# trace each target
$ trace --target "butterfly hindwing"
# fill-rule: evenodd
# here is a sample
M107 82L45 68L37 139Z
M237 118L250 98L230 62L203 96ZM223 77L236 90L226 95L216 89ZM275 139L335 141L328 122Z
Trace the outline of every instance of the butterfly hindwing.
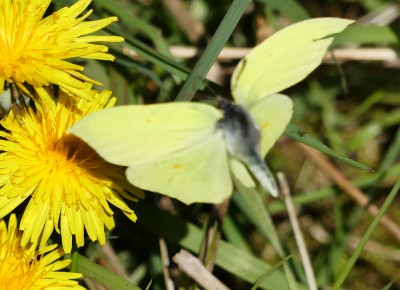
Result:
M134 165L129 167L126 174L129 181L140 188L162 193L188 204L195 202L215 203L219 203L232 194L232 183L229 170L228 157L226 148L221 134L217 135L202 141L197 144L183 150L180 150L155 160Z
M260 151L261 156L265 157L266 153L269 151L276 141L283 133L292 116L293 104L290 98L282 94L273 94L260 100L249 108L249 112L255 122L259 128L261 134Z

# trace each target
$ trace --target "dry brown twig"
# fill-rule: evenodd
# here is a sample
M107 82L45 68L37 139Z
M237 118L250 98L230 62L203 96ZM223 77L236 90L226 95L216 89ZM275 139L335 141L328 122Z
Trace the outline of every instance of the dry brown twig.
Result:
M187 8L187 7L182 1L178 0L161 0L162 4L166 7L181 28L185 35L187 36L191 43L196 43L204 36L205 30L204 25L193 16Z
M297 215L291 196L289 187L286 178L282 172L278 172L277 175L282 195L285 202L286 207L287 211L292 227L295 238L299 251L303 265L307 280L309 289L312 290L316 290L318 289L314 273L311 262L304 239L297 216Z
M208 290L228 290L230 289L208 271L197 257L193 256L192 254L185 250L181 250L180 252L173 257L173 261L177 264L179 268L195 281L202 287Z
M336 60L340 62L343 61L382 61L388 64L398 64L400 60L396 51L390 48L365 48L352 47L348 48L339 48L328 52L324 59L324 62L333 63L332 53L334 55ZM228 61L241 59L249 53L253 48L224 48L218 57L218 61ZM172 55L178 58L192 58L199 55L199 50L194 47L182 46L173 46L169 49ZM132 50L126 47L123 48L123 53L129 57L135 59L141 59L141 57Z
M330 177L333 182L358 204L363 207L365 207L366 211L374 218L377 214L379 209L376 205L372 204L363 192L352 184L329 160L318 151L308 146L301 143L297 143L300 148L309 156L318 167ZM379 222L400 242L400 226L385 214Z
M372 240L369 240L366 244L363 250L366 252L379 256L380 259L385 260L389 262L400 262L400 251L399 249L391 248L388 246ZM359 243L360 243L361 238L357 236L350 236L347 240L347 246L351 249L349 250L354 251Z
M129 280L129 276L122 265L121 264L113 248L109 241L107 241L104 246L103 245L100 249L104 256L105 257L99 260L101 265L108 269L127 280ZM83 279L87 285L87 289L98 290L105 290L108 288L106 288L101 285L100 285L88 278L83 277ZM90 258L95 258L99 256L95 254Z
M187 7L187 5L180 0L160 0L163 4L170 12L184 33L192 44L198 44L202 38L205 38L205 29L203 23L196 19L190 12ZM208 79L216 83L223 83L223 70L219 63L217 62L213 64L213 65L207 75ZM197 52L194 56L198 56L201 54Z
M159 241L160 253L162 261L162 268L165 286L167 290L174 290L175 288L173 281L171 278L170 271L170 261L169 257L168 248L164 238L160 236ZM159 208L164 210L168 212L173 215L177 215L176 209L174 204L170 198L166 196L161 196L158 203Z
M111 268L113 272L126 279L127 280L129 280L129 276L120 262L111 244L107 241L103 247L101 247L101 250L105 256L108 262L108 268Z
M162 261L162 265L164 281L167 290L173 290L175 289L173 281L170 276L169 268L170 264L168 249L164 238L160 236L159 240L160 252Z

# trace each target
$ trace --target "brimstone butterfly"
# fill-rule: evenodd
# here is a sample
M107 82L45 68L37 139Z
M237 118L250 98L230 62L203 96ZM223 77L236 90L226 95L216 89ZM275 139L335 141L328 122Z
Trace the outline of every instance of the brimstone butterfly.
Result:
M236 104L227 102L222 108L222 112L209 104L182 102L148 105L133 105L116 107L95 112L80 121L68 131L82 139L98 152L108 162L127 167L126 174L128 181L137 187L167 195L188 204L196 202L218 203L230 196L233 190L232 174L244 185L249 187L255 186L254 177L273 195L277 194L271 178L262 174L269 174L262 159L283 132L292 115L292 103L288 96L276 93L302 80L319 65L333 39L332 35L345 29L353 21L336 18L317 18L296 23L278 32L254 48L237 66L232 76L231 91Z

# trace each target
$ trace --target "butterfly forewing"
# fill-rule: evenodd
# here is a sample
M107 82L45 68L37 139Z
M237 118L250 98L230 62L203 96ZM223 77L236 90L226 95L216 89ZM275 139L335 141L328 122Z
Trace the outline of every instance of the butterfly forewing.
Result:
M216 132L216 123L223 116L218 110L208 105L193 103L170 103L166 104L122 106L103 110L92 114L82 120L68 131L79 137L89 144L106 160L115 164L126 166L159 159L166 155L192 147L212 137Z
M317 67L322 61L323 57L333 40L332 35L340 32L353 22L352 20L333 18L318 18L303 21L287 27L276 33L254 48L236 67L232 77L231 86L231 92L236 102L247 107L270 94L279 92L301 81Z

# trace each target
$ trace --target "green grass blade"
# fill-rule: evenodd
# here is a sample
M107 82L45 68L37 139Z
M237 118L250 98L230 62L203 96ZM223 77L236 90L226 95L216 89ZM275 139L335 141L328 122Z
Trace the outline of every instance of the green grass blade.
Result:
M83 276L111 290L140 290L141 288L133 285L120 276L91 261L85 257L78 254L76 251L73 255L73 263L72 267L74 272L78 272L83 274Z
M240 194L234 194L233 199L235 203L249 219L257 228L264 237L268 239L279 255L283 258L285 257L285 253L281 244L269 213L264 206L264 203L258 193L253 190L245 188L239 185L238 191L239 189Z
M281 258L285 260L286 254L280 242L279 237L274 225L271 217L267 210L261 197L257 191L250 188L246 188L242 186L237 182L237 187L240 194L234 194L233 199L237 205L243 212L253 223L264 237L268 239ZM293 274L288 264L284 262L283 267L285 272L287 281L290 289L297 289L295 279Z
M144 279L148 271L147 266L145 263L142 263L138 266L130 273L129 280L130 281L134 284L139 284L142 279Z
M252 287L250 290L256 290L264 279L270 275L277 269L286 263L289 259L293 258L293 255L289 255L291 256L288 256L283 259L277 264L267 272L260 277Z
M399 41L398 32L393 31L392 27L386 26L381 26L361 25L353 24L341 33L335 36L332 46L337 46L347 44L375 44L379 43L394 44L398 44Z
M248 242L241 232L240 229L235 223L232 217L228 214L225 218L223 222L222 230L228 241L228 242L237 247L250 254L252 253L251 247L250 247Z
M177 62L171 58L164 55L137 39L124 33L117 34L119 30L114 26L110 25L109 30L115 34L120 35L125 38L125 43L124 45L136 52L139 55L146 60L156 65L158 65L167 71L181 79L185 79L189 73L189 69L182 65Z
M382 290L389 290L394 283L395 282L392 282L386 285L386 286L381 289Z
M250 1L251 0L234 0L225 15L207 47L180 90L176 98L177 101L190 101L194 94L203 82L204 78L226 43L236 26Z
M302 143L314 148L330 156L346 163L357 168L365 170L374 171L370 167L346 157L340 155L330 148L322 143L318 140L310 136L294 125L290 123L285 130L285 134L291 138Z
M294 288L288 288L285 275L280 270L276 269L273 273L269 273L274 267L253 256L250 255L225 242L221 241L216 260L216 264L226 270L229 269L229 272L253 284L258 283L258 287L265 289L274 289L285 290ZM308 289L303 285L297 284L295 289L302 290ZM269 277L265 277L266 273L268 273Z
M134 61L129 59L123 58L117 58L114 62L122 66L130 69L134 69L138 72L148 76L150 78L160 87L162 87L162 81L158 75L154 72L154 70L149 69L142 65L141 65Z
M396 183L387 197L384 202L377 215L376 215L366 231L361 239L349 261L346 264L334 285L332 289L335 290L341 289L340 288L350 272L357 260L366 244L371 237L373 233L380 221L383 216L384 215L395 198L400 188L400 180L396 182Z

